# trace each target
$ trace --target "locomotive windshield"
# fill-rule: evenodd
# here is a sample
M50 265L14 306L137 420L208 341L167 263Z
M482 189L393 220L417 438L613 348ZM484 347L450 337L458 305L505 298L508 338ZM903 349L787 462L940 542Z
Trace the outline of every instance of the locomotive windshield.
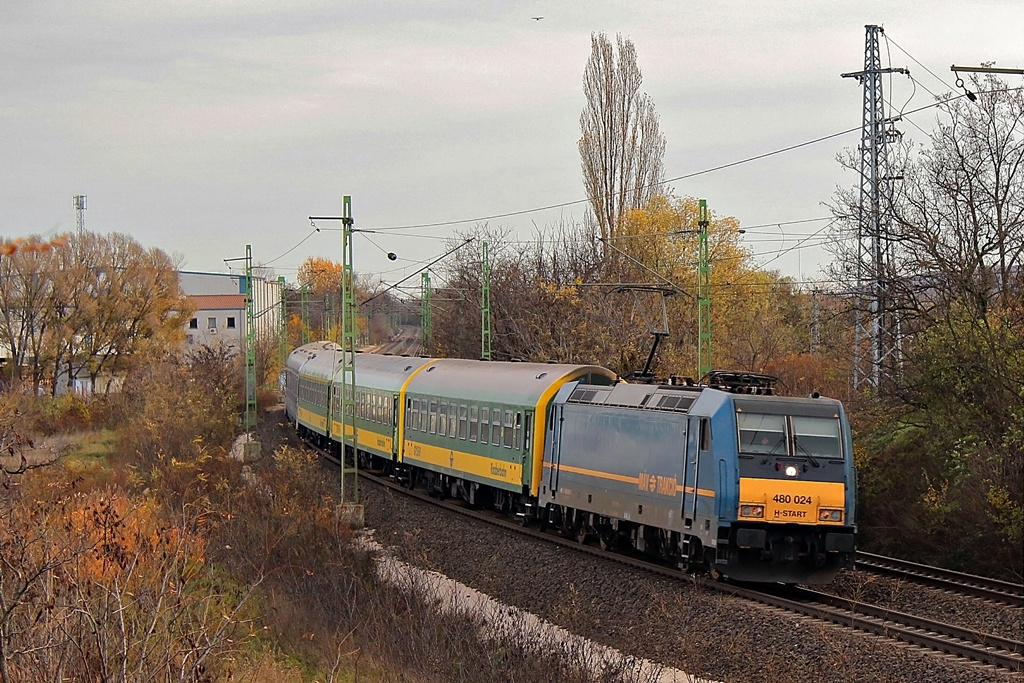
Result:
M805 455L836 459L842 457L839 421L835 418L791 416L794 437L795 455Z
M837 417L793 416L737 412L737 421L740 453L752 454L817 457L836 459L842 457L842 452L839 421Z
M759 454L787 454L786 419L784 415L768 415L745 413L737 413L738 420L740 452Z

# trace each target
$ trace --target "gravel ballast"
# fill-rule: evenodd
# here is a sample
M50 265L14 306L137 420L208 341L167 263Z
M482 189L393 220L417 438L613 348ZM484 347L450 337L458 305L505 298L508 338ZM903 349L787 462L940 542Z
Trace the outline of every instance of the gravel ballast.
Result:
M530 612L572 632L626 653L722 681L942 681L970 683L985 681L1021 681L1018 677L868 635L864 635L702 588L701 581L675 581L513 533L447 512L366 482L361 488L367 526L375 529L375 539L402 560L445 575L500 600ZM994 605L990 613L977 609L977 601L942 593L942 600L921 591L941 592L910 585L887 585L887 579L858 577L856 571L837 582L834 592L867 601L869 591L888 595L894 609L919 614L913 605L927 605L923 616L942 621L957 611L976 612L978 628L1020 639L1019 611ZM1013 619L1017 612L1016 634Z

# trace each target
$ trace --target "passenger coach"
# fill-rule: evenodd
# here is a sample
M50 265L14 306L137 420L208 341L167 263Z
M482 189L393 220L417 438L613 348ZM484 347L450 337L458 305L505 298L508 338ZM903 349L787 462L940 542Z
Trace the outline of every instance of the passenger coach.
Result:
M505 363L455 359L439 359L431 362L410 380L404 392L405 412L401 463L418 468L423 484L441 493L531 516L533 505L540 482L540 466L543 456L543 429L552 399L564 383L580 381L605 386L617 381L614 372L592 365Z

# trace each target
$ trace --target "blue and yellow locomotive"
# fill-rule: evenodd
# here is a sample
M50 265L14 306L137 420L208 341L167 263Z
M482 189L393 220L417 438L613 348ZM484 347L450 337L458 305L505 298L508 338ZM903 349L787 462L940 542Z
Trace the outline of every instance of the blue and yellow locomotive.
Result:
M606 545L631 547L694 569L704 569L739 580L796 583L828 583L840 568L852 566L855 534L855 474L849 425L840 402L826 398L779 398L763 386L720 381L709 386L626 384L601 366L414 358L356 353L356 438L360 457L410 485L517 515L522 521L553 524L581 540L591 537ZM340 346L319 341L293 350L286 367L286 411L303 435L341 454Z

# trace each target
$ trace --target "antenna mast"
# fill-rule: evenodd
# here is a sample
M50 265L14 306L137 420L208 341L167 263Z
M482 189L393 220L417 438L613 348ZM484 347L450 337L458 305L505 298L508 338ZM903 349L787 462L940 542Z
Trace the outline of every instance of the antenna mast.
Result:
M73 198L74 207L76 211L76 231L79 238L82 236L85 226L85 211L87 207L87 195L75 195Z

